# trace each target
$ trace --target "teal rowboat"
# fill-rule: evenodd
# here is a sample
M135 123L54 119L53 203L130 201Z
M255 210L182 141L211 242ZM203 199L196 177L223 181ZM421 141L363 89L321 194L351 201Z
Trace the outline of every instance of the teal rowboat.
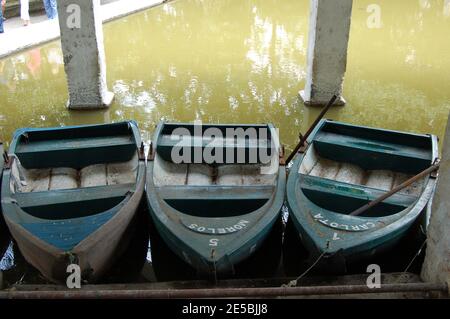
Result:
M141 150L141 142L138 127L134 121L109 124L36 129L32 128L19 129L14 134L3 173L1 201L4 217L10 231L25 259L36 268L48 279L55 282L65 282L68 275L66 269L69 264L79 264L83 279L94 282L107 270L126 248L129 237L127 233L143 193L145 184L145 159Z
M298 232L303 245L310 252L310 262L314 262L320 256L325 259L330 271L340 270L344 271L349 263L371 257L390 248L400 240L418 218L422 211L426 211L426 207L432 196L436 180L435 176L428 176L380 203L360 216L348 216L351 212L382 195L401 183L432 165L438 156L437 136L413 134L352 125L326 120L322 120L307 140L307 147L301 150L297 155L290 170L287 185L287 202L291 221Z
M254 253L267 237L279 217L284 198L286 173L284 166L280 164L281 150L277 133L272 125L210 125L176 124L161 122L155 132L147 170L147 195L151 216L158 232L169 248L177 255L196 270L198 277L211 278L224 277L234 274L236 265ZM184 160L176 159L176 154L184 154ZM210 151L216 158L206 158Z

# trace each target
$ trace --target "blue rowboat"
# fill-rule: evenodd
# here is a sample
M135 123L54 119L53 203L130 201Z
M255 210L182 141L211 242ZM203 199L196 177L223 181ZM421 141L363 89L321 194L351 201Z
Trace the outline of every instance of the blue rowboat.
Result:
M10 231L25 259L36 268L48 279L55 282L65 282L68 275L66 271L69 264L76 264L80 266L82 278L88 281L94 281L101 277L126 247L129 237L127 233L144 190L145 182L145 160L142 155L140 136L136 122L120 122L122 123L37 129L29 128L20 129L15 132L3 170L1 202L4 217Z

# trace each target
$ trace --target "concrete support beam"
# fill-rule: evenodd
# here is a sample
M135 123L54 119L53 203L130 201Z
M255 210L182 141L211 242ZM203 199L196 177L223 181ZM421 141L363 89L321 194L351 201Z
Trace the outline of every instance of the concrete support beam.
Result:
M326 104L334 94L338 94L340 97L335 104L340 105L345 105L345 100L341 97L342 93L344 75L346 70L347 58L347 53L353 0L311 0L309 34L307 58L307 68L306 85L304 90L300 92L300 97L306 105L314 105L321 106Z
M432 210L428 232L426 255L422 269L422 279L426 281L438 283L448 283L450 286L450 195L450 116L449 116L442 153L442 157L436 189L435 195L433 199Z
M100 0L58 0L58 8L59 22L61 33L61 42L64 60L66 74L68 82L69 98L68 107L71 109L95 109L109 106L113 100L114 94L107 89L106 78L106 67L103 40L102 20L100 10Z

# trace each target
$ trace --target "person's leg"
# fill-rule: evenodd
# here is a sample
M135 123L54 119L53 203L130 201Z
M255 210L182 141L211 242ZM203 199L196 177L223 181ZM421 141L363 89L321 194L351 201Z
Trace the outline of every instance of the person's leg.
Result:
M51 9L49 0L43 0L44 7L47 17L47 18L51 19Z
M21 19L22 19L25 25L28 25L30 21L29 10L29 0L20 0L21 15Z
M57 16L57 1L55 0L44 0L46 4L46 8L47 16L49 19L55 19Z
M3 33L4 32L3 23L3 15L2 11L3 11L0 5L0 33Z
M57 9L57 0L50 0L53 14L53 18L56 18L58 16Z
M4 15L3 16L3 12L5 12L6 8L6 0L0 0L1 2L0 12L1 10L2 12L2 16L1 18L2 22L6 21L6 19Z

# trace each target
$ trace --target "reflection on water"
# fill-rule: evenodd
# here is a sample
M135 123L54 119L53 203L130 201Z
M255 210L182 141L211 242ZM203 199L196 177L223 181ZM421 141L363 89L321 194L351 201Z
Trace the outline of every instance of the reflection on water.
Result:
M0 139L9 141L14 129L21 126L48 126L117 121L130 118L138 121L146 140L150 137L156 123L162 118L179 121L190 121L198 119L209 122L272 122L281 128L281 139L290 149L296 141L299 131L305 131L320 110L316 108L306 108L298 101L297 92L304 87L309 11L309 0L282 0L178 0L105 25L105 45L108 67L108 84L117 97L109 110L90 112L69 112L66 108L67 90L59 43L55 42L0 61ZM449 73L442 71L450 67L450 42L446 41L450 24L450 1L370 0L355 0L353 12L348 64L344 91L347 107L333 109L327 117L360 124L443 135L447 113L450 108ZM379 29L367 27L367 7L374 4L380 5L383 24Z
M11 269L14 265L14 257L13 246L12 242L11 242L6 251L2 259L0 256L0 271L3 271Z
M449 17L450 17L450 0L444 0L444 8L443 12L444 16Z

